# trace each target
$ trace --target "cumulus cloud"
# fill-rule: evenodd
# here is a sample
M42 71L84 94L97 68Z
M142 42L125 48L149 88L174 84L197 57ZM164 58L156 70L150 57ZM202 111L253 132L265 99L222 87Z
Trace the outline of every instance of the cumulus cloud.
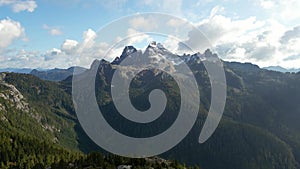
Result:
M7 5L11 6L12 10L17 13L23 11L33 12L37 7L37 5L35 1L33 0L21 0L23 1L19 0L0 0L0 6Z
M274 57L276 51L276 47L270 45L266 45L264 46L257 46L253 49L252 50L248 50L248 53L246 53L250 59L255 59L257 61L267 61L271 59L273 57Z
M281 43L285 44L286 43L287 43L291 40L300 38L300 26L297 26L295 27L291 30L286 31L282 37L281 38Z
M71 54L74 53L74 52L76 49L78 45L78 42L76 40L66 39L61 46L61 50L67 53L67 54Z
M62 52L60 49L54 48L53 49L46 51L46 54L45 52L44 57L45 61L54 60L52 59L57 59L57 56L61 57L60 54L61 56Z
M268 10L268 14L269 14L274 18L279 19L283 22L291 21L295 21L298 19L300 19L300 13L298 12L300 8L300 1L298 0L258 0L259 3L258 4L264 9Z
M43 27L43 29L47 30L49 33L49 34L53 36L62 35L63 33L60 29L59 27L51 26L46 25L48 24L44 24Z
M145 18L141 16L138 16L134 18L129 21L132 28L137 29L141 31L153 31L158 28L158 25L156 24L158 21L154 19L154 18L150 16L146 18Z
M283 53L285 57L284 57L283 61L286 61L285 64L290 63L289 67L290 66L296 66L297 60L299 64L300 62L300 55L299 57L300 51L300 47L299 49L300 43L300 26L297 26L293 28L285 31L281 37L280 40L280 46L279 50ZM296 62L293 62L294 61Z
M241 39L240 41L229 43L224 43L219 46L219 49L229 48L229 50L222 53L223 59L232 61L251 62L257 64L262 67L273 65L280 65L289 68L296 66L300 61L299 55L300 51L298 47L299 47L300 43L300 39L295 39L284 42L286 43L281 43L286 31L287 33L287 29L281 28L280 29L280 25L272 24L256 31L245 34L244 36L249 36L249 38ZM299 61L291 64L290 60ZM221 49L217 51L222 51Z
M144 45L153 41L152 37L149 35L145 33L138 31L137 30L133 28L129 28L128 30L127 28L126 34L123 38L119 37L117 37L113 40L111 44L104 42L100 42L99 44L95 45L95 49L97 52L98 59L104 59L110 61L114 60L115 58L120 56L125 46L129 46L132 45L136 47L138 47L135 45L140 45L140 44ZM112 47L111 45L112 43Z
M54 65L66 67L66 65L89 67L95 59L105 59L111 61L116 57L121 55L124 46L130 45L134 45L140 43L144 41L150 41L152 40L150 36L144 33L138 31L132 28L129 28L126 33L125 39L121 39L120 37L116 37L116 39L111 43L117 46L111 46L111 44L107 42L101 41L101 37L92 29L88 29L82 33L82 41L79 42L75 40L69 39L65 40L62 44L60 49L52 49L46 52L43 56L45 62L52 66Z
M84 31L82 35L82 41L80 42L71 39L67 39L62 43L60 48L53 48L43 53L39 52L35 52L15 49L1 48L2 46L7 47L10 42L17 37L21 36L20 33L12 33L17 31L18 26L13 27L13 25L19 25L13 21L9 20L11 23L7 24L5 21L5 31L2 31L3 27L3 21L1 21L0 26L0 39L4 39L7 41L0 41L0 67L6 68L8 67L21 68L25 65L29 68L66 68L72 66L80 66L89 67L92 61L98 57L98 46L102 47L107 50L107 46L103 46L95 44L96 33L91 29ZM3 35L1 34L6 33ZM18 27L21 28L21 26Z
M5 68L29 68L33 65L40 65L45 60L41 57L38 57L39 52L35 51L18 50L14 49L0 49L0 58L1 62L0 63L0 67Z
M129 45L144 44L151 41L153 37L142 32L152 31L154 32L161 29L169 29L174 31L174 35L181 34L180 30L184 30L185 34L182 43L178 43L177 39L171 36L165 37L164 46L174 52L181 53L183 44L186 44L197 52L203 52L208 48L215 48L211 50L217 51L222 59L229 61L252 62L260 66L279 65L286 67L290 67L300 65L300 59L299 55L300 51L300 25L293 28L288 28L274 19L261 20L255 17L242 18L225 16L226 12L224 8L220 6L216 6L210 11L210 15L194 24L202 33L198 34L197 30L185 29L185 24L180 20L164 20L165 28L158 27L160 22L150 17L136 17L127 22L132 28L122 30L123 34L129 38L125 39L118 37L113 42L98 41L102 38L94 30L88 29L82 33L82 40L66 39L61 45L59 49L52 49L42 54L31 53L25 51L13 52L1 51L1 47L5 48L15 40L22 37L24 33L22 26L17 22L7 19L0 21L0 39L6 39L0 41L0 65L12 64L14 60L20 59L24 65L30 65L33 67L42 67L47 68L72 66L76 65L80 66L89 67L94 59L103 59L111 60L120 55L125 45ZM279 1L273 1L261 0L261 7L265 9L272 10L276 8ZM59 28L46 25L48 32L53 28L61 29ZM111 43L120 44L110 50ZM1 53L9 53L7 58L1 57ZM147 0L147 5L154 5L152 0ZM160 9L164 8L161 2ZM169 1L163 1L166 3L172 3ZM54 35L60 34L54 31ZM9 24L5 22L12 22Z
M0 20L0 49L3 48L7 47L15 40L19 38L20 38L24 37L25 33L24 29L20 23L16 21L12 20L8 18L6 19Z
M99 48L101 47L105 48L100 44L96 44L96 41L97 35L95 31L91 29L88 29L82 33L82 41L79 42L75 40L70 39L66 39L61 45L60 49L58 49L54 48L46 52L43 56L45 60L45 63L49 64L48 65L48 67L53 67L55 64L57 68L58 67L78 66L89 67L93 60L99 57Z
M290 61L299 60L300 58L300 54L296 54L298 55L292 55L285 58L284 57L284 61Z
M146 40L147 41L149 42L152 41L152 38L148 35L144 33L142 33L134 29L130 28L127 31L127 35L129 38L125 40L124 44L125 43L127 45L133 45L137 43L139 43Z
M216 46L225 43L237 42L241 40L241 38L248 38L244 36L247 32L252 31L259 28L265 24L263 22L257 21L255 17L251 17L246 19L234 20L230 18L226 17L222 15L215 15L218 9L214 8L213 9L209 18L203 20L197 24L197 29L192 29L188 34L188 39L184 43L190 46L191 48L199 50L204 50L212 46Z
M83 35L83 39L82 46L86 48L92 48L95 42L95 37L96 39L97 35L95 31L91 29L86 30L88 31L84 31Z
M223 10L222 6L217 8L213 8L209 17L200 21L201 22L196 23L197 27L203 34L199 34L197 30L193 29L189 32L187 38L181 43L179 43L179 50L185 50L184 45L187 45L192 48L202 52L207 48L214 48L213 50L217 51L220 57L225 60L230 61L251 62L263 67L271 65L281 65L290 68L297 65L294 63L300 63L300 59L299 55L300 51L300 26L296 26L290 30L288 28L274 19L270 19L262 21L254 17L251 17L243 19L235 18L235 19L219 14ZM266 5L273 6L269 4L264 4Z

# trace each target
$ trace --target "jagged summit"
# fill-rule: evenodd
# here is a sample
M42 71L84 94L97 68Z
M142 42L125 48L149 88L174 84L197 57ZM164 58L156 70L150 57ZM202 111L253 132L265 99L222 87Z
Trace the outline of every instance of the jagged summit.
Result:
M122 53L120 57L116 57L112 63L113 64L118 64L122 62L122 60L123 60L128 56L138 51L137 50L135 47L131 46L125 46L125 48L124 48Z
M152 47L155 48L157 46L156 41L152 41L148 46L148 47Z
M162 44L155 41L151 41L147 47L144 52L142 50L138 50L133 46L126 46L123 50L122 54L118 57L115 58L111 63L116 65L121 63L125 58L133 54L146 58L158 62L160 60L158 56L162 56L165 57L172 62L176 64L180 64L182 62L190 63L193 62L198 63L202 61L203 60L212 60L212 61L217 58L218 58L218 55L214 53L209 49L205 50L204 54L199 52L192 54L188 54L178 55L172 52L165 48Z
M168 49L164 48L164 46L160 43L155 42L157 41L154 41L150 42L147 48L146 47L146 51L148 49L155 49L166 50Z
M150 56L159 55L173 55L173 53L169 51L165 48L164 47L161 43L156 43L158 42L154 41L150 43L146 49L144 53L144 55Z
M135 47L131 46L126 46L123 50L121 57L121 58L125 56L127 56L137 51L137 49Z
M90 68L92 70L100 68L99 67L100 64L102 67L106 65L110 65L110 62L106 61L107 60L101 59L102 60L95 59L91 65Z
M204 53L204 54L206 58L210 58L213 57L214 58L218 58L217 54L213 53L212 52L210 49L206 49Z
M147 48L152 48L165 49L161 43L157 43L156 41L151 41L153 42L150 42Z

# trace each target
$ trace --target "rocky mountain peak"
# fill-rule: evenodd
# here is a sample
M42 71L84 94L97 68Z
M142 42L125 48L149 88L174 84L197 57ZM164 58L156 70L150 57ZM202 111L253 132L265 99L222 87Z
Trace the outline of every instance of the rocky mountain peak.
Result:
M173 54L165 48L164 47L161 43L158 43L154 41L150 43L146 49L144 53L144 55L150 56L159 55L168 55Z
M0 73L0 84L3 80L4 82L5 76L6 78L6 73Z
M207 58L218 58L218 55L214 53L209 49L206 49L204 53L204 57Z
M132 46L126 46L123 50L122 55L119 57L121 58L125 57L137 51L137 49Z
M113 64L118 64L122 62L122 60L123 60L128 56L138 51L137 50L137 49L132 46L126 46L123 50L123 51L120 57L116 57L112 63Z
M151 41L147 47L144 52L141 50L137 50L135 47L131 46L126 46L123 50L122 54L118 57L115 58L111 63L111 64L115 65L119 65L126 57L131 56L139 56L135 60L137 64L139 61L144 63L144 61L149 62L155 63L159 63L162 62L161 57L163 57L167 60L174 63L175 64L179 64L183 62L190 63L200 63L202 59L203 60L206 60L213 61L218 58L217 54L213 53L210 49L208 49L203 53L199 53L179 55L173 53L164 47L161 43L157 43L156 41ZM130 65L130 63L126 63L125 65Z

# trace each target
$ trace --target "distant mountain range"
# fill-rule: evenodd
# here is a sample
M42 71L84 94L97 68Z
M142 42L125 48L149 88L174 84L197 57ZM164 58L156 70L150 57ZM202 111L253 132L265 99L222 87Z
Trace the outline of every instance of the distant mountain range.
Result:
M75 68L78 72L76 73L80 73L86 70L86 69L82 67L71 67L67 69L61 69L57 68L53 69L31 69L27 68L21 69L10 68L4 69L0 69L0 72L11 72L16 73L31 74L44 80L53 81L60 81L65 79L73 74Z
M87 70L86 69L81 67L80 67L71 67L67 69L58 69L58 68L47 70L42 71L38 70L35 69L30 72L30 74L40 78L44 80L55 81L59 81L63 80L72 75L75 69L76 68L77 73L81 73Z
M209 60L218 57L209 50L202 53L197 53L189 55L183 55L181 62L177 62L177 66L184 62L190 67L197 81L201 95L199 113L195 125L185 139L179 144L169 151L159 156L166 159L175 159L188 165L196 165L208 169L300 169L300 87L300 73L284 73L262 69L252 63L222 62L224 67L227 81L227 101L223 117L216 131L208 141L202 144L198 143L199 133L207 116L210 105L211 94L210 80L202 60L207 59ZM37 158L52 162L57 158L66 158L71 156L65 150L85 153L95 151L106 152L94 144L84 132L77 119L72 100L72 75L74 68L44 72L35 71L31 74L7 73L0 73L0 138L5 138L0 140L12 147L8 152L14 149L16 134L20 136L29 145L38 147L44 143L34 144L27 139L43 140L50 144L65 149L61 153L53 152L59 154L65 154L64 157L47 156L47 157L32 155L26 158L21 155L22 160L34 162ZM97 70L97 75L95 81L97 102L107 121L114 129L129 136L139 137L152 136L162 132L170 126L177 117L180 103L180 95L175 80L168 74L160 70L152 69L143 69L133 80L130 87L130 98L133 106L140 110L146 110L150 107L148 99L150 91L158 88L164 90L168 101L165 111L161 117L147 125L134 123L121 116L112 102L111 91L111 84L112 76L118 66L128 70L133 69L128 65L119 65L124 59L134 54L148 58L151 63L159 62L157 55L169 57L172 53L159 44L150 44L144 52L136 49L132 46L125 47L122 54L112 62L101 60L95 60L89 69L82 69L82 73L74 76L88 77L93 70ZM7 164L0 160L0 165L6 166L15 163L14 159L9 159ZM32 153L32 149L24 149L27 153ZM6 156L2 151L0 151L1 158ZM116 168L116 166L111 166L103 168Z
M300 68L298 69L287 69L280 66L268 66L270 67L266 67L262 68L265 69L273 71L284 72L282 73L291 72L291 73L294 72L295 73L300 72Z
M86 68L76 66L76 67L72 67L65 69L56 68L52 69L40 69L20 68L12 68L0 69L0 72L9 72L18 73L31 74L44 80L53 81L61 81L65 79L73 74L75 68L78 72L79 73L83 72L87 70ZM121 63L124 58L132 53L139 51L132 46L128 46L124 48L123 52L120 57L116 57L112 64L117 64ZM285 73L289 72L291 73L295 73L300 72L300 68L298 69L287 69L280 66L267 66L269 67L265 67L261 68L263 69ZM200 58L204 56L205 54L201 55L200 53L196 53L192 55L188 54L184 54L184 55L180 57L186 62L188 62L191 60L196 61ZM164 50L163 52L167 52L166 51L160 43L156 44L159 46L158 49L160 48ZM158 52L160 51L155 51Z
M0 69L0 72L10 72L19 73L23 73L27 74L31 72L33 70L29 68L20 68L22 69L14 68L7 68L5 69Z

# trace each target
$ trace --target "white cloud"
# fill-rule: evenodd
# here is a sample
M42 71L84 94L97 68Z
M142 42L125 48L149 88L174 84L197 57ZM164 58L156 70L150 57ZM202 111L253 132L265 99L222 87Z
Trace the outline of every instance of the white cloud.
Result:
M46 24L44 24L43 27L43 29L47 30L49 33L49 34L53 36L62 35L63 33L60 29L59 27L53 26L49 26Z
M210 14L210 18L211 18L219 14L220 12L221 14L224 10L224 7L219 6L215 6L211 11Z
M174 53L181 55L185 53L191 53L191 50L188 49L184 50L178 50L178 43L179 39L176 38L170 35L169 35L163 43L163 46L170 51L172 51ZM195 51L194 51L195 53L197 52Z
M129 21L131 27L140 31L153 31L158 28L158 25L155 23L159 22L157 21L152 17L150 16L147 18L145 18L141 16L138 16L134 18Z
M264 22L257 21L255 17L251 17L244 19L236 19L234 20L228 17L221 15L212 15L217 13L212 11L210 17L207 19L205 19L200 22L196 24L198 29L199 30L193 29L188 33L188 39L184 42L192 48L198 50L203 51L207 48L211 48L211 47L226 43L238 42L250 38L247 36L250 36L249 32L253 31L264 26ZM213 10L217 10L214 7Z
M117 45L112 47L110 43L99 41L100 38L94 30L90 29L84 31L82 37L82 41L80 42L73 40L68 39L64 41L61 47L59 55L54 55L55 57L59 57L60 59L65 58L65 63L69 63L69 65L78 65L86 67L89 67L93 61L93 60L98 59L103 59L111 61L116 57L121 55L124 46L133 45L146 41L150 41L152 40L150 36L144 33L138 31L132 28L127 30L126 35L127 38L123 39L118 37L111 43ZM48 52L48 55L52 53Z
M260 20L264 17L254 17L254 16L239 18L237 15L228 17L224 7L220 6L216 6L209 12L207 17L194 24L204 34L199 36L196 31L189 31L188 35L184 34L185 38L184 42L197 51L203 52L207 48L214 47L224 60L246 62L252 62L260 66L279 65L290 67L300 65L300 30L300 26L294 26L294 28L289 28L285 26L276 19L268 19ZM108 54L107 51L111 48L110 43L102 42L97 41L102 38L92 29L88 29L82 33L82 40L78 41L70 39L66 39L61 45L60 49L52 49L42 54L31 53L27 51L20 51L17 53L9 52L9 57L5 58L1 57L1 53L8 53L2 49L11 44L15 39L22 38L24 31L20 23L7 19L1 20L0 25L0 65L11 64L19 58L23 65L29 65L32 67L63 67L77 65L88 67L94 59L103 59L111 60L115 57L120 55L125 45L134 45L152 41L151 35L142 32L154 32L171 27L177 37L177 30L184 30L185 23L180 20L163 20L167 28L157 27L161 23L153 18L137 16L128 22L132 28L121 32L129 37L123 41L120 37L115 39L116 44L120 42L120 46L115 46ZM281 1L258 0L260 6L267 11L272 11L279 10L277 15L274 11L271 15L280 17L287 16L287 6L292 6L285 4L280 8ZM159 9L159 11L174 7L177 1L165 1L158 3L152 0L147 0L143 4ZM164 46L169 50L177 52L178 46L177 40L170 36L165 38ZM43 27L53 35L58 35L62 33L59 27L44 25ZM181 10L182 1L178 1L181 6L174 11ZM298 3L294 0L290 0L296 7ZM293 14L292 18L297 18L298 13ZM210 41L200 41L206 38ZM295 12L294 6L291 10ZM4 5L4 0L0 1ZM80 52L81 56L77 56Z
M62 68L66 68L72 66L82 66L89 67L93 60L99 57L97 51L99 46L95 44L96 33L91 29L87 29L89 30L84 31L82 36L82 40L83 41L79 42L75 40L67 39L63 42L60 48L53 48L43 53L16 49L10 50L6 48L2 49L0 47L0 67L6 68L8 67L21 68L25 66L29 68L56 68L54 67ZM3 36L6 38L1 37L1 30L0 32L0 39L7 39L7 35ZM102 46L103 50L107 50L107 46ZM11 34L12 27L11 29L11 25L8 30ZM4 41L0 41L0 45L2 45Z
M292 55L295 61L296 60L295 56L299 55L300 51L299 49L300 41L296 40L291 40L284 44L282 42L282 38L284 34L288 31L284 26L274 21L268 21L265 26L255 31L249 32L244 35L242 35L240 40L235 42L227 43L220 44L219 48L229 48L226 52L222 53L223 59L233 61L247 62L251 62L257 64L262 67L273 65L280 65L289 68L298 66L295 64L288 63ZM249 38L243 38L248 37Z
M60 54L61 56L62 52L60 49L54 48L53 49L46 51L46 53L44 55L45 61L54 60L52 59L57 59L57 56L61 57Z
M82 33L82 41L80 42L70 39L66 39L62 44L60 49L54 49L47 51L44 55L44 57L48 66L46 67L53 67L54 65L57 67L79 66L89 67L93 60L99 57L99 47L103 47L106 51L107 50L107 46L102 46L96 43L95 41L97 37L97 35L95 31L91 29L88 29Z
M66 39L61 46L61 50L67 53L67 54L71 54L74 53L75 50L78 45L78 42L75 40Z
M37 5L35 1L33 0L0 0L0 6L7 5L11 6L13 11L17 13L23 11L33 12L37 7Z
M6 19L0 20L0 49L3 48L7 47L15 40L19 38L24 37L25 33L24 29L20 23L16 21L12 20L8 18Z
M258 0L259 4L263 9L267 10L266 12L270 14L273 19L278 19L282 21L282 22L297 21L299 18L300 20L300 11L299 13L300 5L300 1L298 0Z
M83 36L83 41L82 43L85 48L89 48L93 47L94 43L95 43L95 39L97 36L96 32L91 29L86 30L88 31L84 31Z
M56 28L52 28L54 29L51 29L49 33L54 36L57 35L61 35L62 33L62 31Z
M287 43L292 40L294 40L300 38L300 26L297 26L295 27L291 30L286 31L282 37L281 38L281 43Z
M29 12L33 12L37 6L36 2L34 1L19 1L13 5L13 11L16 12L26 11L27 10Z
M127 45L133 45L137 43L139 43L146 40L146 41L150 41L152 40L150 36L144 33L142 33L134 29L130 28L129 28L127 32L127 36L129 37L124 43Z
M296 26L293 28L288 28L275 19L258 20L256 17L251 17L243 19L235 18L236 19L219 14L218 9L214 8L211 12L211 14L208 18L203 20L196 24L199 30L202 31L203 35L199 34L196 30L189 31L188 38L184 42L191 47L202 52L207 48L214 48L222 59L230 61L249 62L255 63L262 67L273 65L280 65L288 68L300 66L295 63L300 63L300 26ZM209 42L202 39L208 38ZM293 65L291 61L296 61Z
M137 47L136 45L142 44L149 43L153 40L150 35L147 34L136 30L132 28L129 28L126 33L126 35L123 39L119 37L118 37L111 43L115 45L113 47L111 46L107 43L103 42L96 46L98 56L102 57L97 59L102 59L102 58L106 60L111 61L120 56L125 46L133 46Z

